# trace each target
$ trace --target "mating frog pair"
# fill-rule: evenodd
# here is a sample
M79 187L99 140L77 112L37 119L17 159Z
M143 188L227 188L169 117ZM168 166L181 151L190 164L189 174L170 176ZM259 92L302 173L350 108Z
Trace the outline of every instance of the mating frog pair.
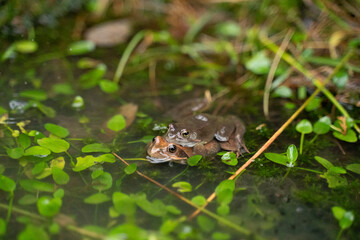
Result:
M245 127L241 120L234 116L221 117L208 114L196 114L196 115L184 118L183 120L169 125L167 133L163 137L159 136L155 137L152 142L148 145L147 152L149 156L147 158L153 163L158 163L171 161L186 164L186 159L194 155L199 154L205 156L210 156L215 154L222 149L236 152L239 155L248 151L243 140L243 136L245 132Z

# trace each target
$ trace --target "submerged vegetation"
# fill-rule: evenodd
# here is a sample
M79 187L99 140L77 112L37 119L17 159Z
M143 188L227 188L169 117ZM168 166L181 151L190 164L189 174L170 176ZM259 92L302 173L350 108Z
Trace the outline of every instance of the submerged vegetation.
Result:
M259 1L219 1L215 0L189 1L96 0L88 1L27 1L5 1L0 8L0 30L3 41L0 49L0 238L9 239L212 239L298 239L357 239L360 233L360 209L359 200L360 184L359 129L360 119L360 54L360 1L293 1L281 0ZM166 114L186 100L204 98L209 102L206 111L215 115L231 114L242 118L246 126L245 140L250 153L239 157L233 152L220 152L213 159L195 154L187 160L188 165L172 164L150 164L146 158L146 145L155 135L163 135L172 119Z

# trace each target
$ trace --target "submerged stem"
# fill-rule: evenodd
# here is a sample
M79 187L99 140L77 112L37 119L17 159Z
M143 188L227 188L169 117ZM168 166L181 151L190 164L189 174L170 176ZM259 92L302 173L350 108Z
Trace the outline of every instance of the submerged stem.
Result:
M14 197L14 193L12 192L10 192L11 196L10 194L10 200L9 202L7 215L6 219L6 223L9 223L11 216L13 203Z
M301 132L300 145L300 151L299 149L300 156L302 153L303 149L304 135L306 134L302 133Z

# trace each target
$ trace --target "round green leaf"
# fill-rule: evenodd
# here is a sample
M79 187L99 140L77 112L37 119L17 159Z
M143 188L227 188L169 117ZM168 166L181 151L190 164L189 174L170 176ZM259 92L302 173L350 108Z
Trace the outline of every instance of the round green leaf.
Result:
M212 239L215 240L226 240L230 239L230 235L228 233L214 232L212 235Z
M338 88L343 89L345 86L348 80L348 75L346 71L340 71L338 72L333 76L332 81Z
M235 166L238 164L238 161L236 157L236 154L232 152L228 152L224 154L221 158L222 162L228 165Z
M107 153L111 151L110 148L109 148L102 144L98 143L92 143L94 144L89 144L85 146L82 148L82 152L86 153L93 152L103 152Z
M38 48L38 44L36 42L28 40L21 40L14 43L15 49L17 51L21 53L31 53L35 52Z
M11 178L10 178L3 175L0 175L0 189L7 192L13 192L15 190L16 186L15 180L14 182Z
M287 149L287 156L288 162L287 166L290 167L294 167L295 165L295 163L298 157L298 152L296 146L293 144L291 144Z
M95 45L93 42L84 40L82 41L80 41L72 43L68 48L67 53L70 55L79 55L87 53L92 51L95 49Z
M332 206L332 211L334 216L337 220L341 220L343 217L346 211L346 210L339 206L334 206L333 208Z
M325 116L321 118L314 124L314 132L317 134L323 134L327 133L330 129L331 121L329 117L327 116Z
M352 142L357 142L357 138L356 134L352 129L348 129L345 136L341 133L336 131L333 132L334 137L335 137L343 141L349 142L354 143Z
M197 217L197 220L198 224L203 231L206 232L211 232L215 226L215 223L209 218L203 215L201 215Z
M18 139L19 143L23 149L24 149L28 148L31 144L31 140L29 136L25 134L21 133L23 134L20 134Z
M55 135L58 137L63 138L67 137L69 135L69 131L65 128L61 126L54 124L50 123L46 123L44 126L46 130Z
M69 179L70 179L68 174L61 169L57 167L53 167L51 168L52 170L52 174L54 181L58 184L63 185L68 183Z
M109 80L104 79L100 81L99 85L102 91L106 93L113 93L117 91L118 91L119 88L117 83L114 82Z
M126 215L132 215L135 213L136 207L134 200L134 199L127 195L127 194L119 192L115 192L114 191L112 200L113 200L114 207L118 213Z
M65 193L64 191L65 190L61 188L59 189L53 194L54 198L63 198Z
M111 199L110 197L102 193L97 193L95 194L94 194L84 199L84 202L88 204L100 204L107 201L110 201Z
M280 86L276 88L275 89L272 95L274 97L287 98L291 98L293 94L291 89L289 87L285 86L281 85L283 86Z
M200 155L195 155L193 156L192 156L189 158L187 160L188 165L192 166L196 166L198 163L202 158L202 156Z
M282 165L287 166L288 162L288 158L283 154L273 153L264 153L265 157L271 161Z
M48 149L41 146L33 146L25 150L24 155L25 156L45 156L51 154L51 151Z
M217 212L218 214L224 216L228 215L230 211L230 207L226 204L225 203L221 203L219 207L218 205Z
M227 22L222 22L216 25L215 27L215 31L218 35L226 37L235 37L239 35L241 30L240 31L240 27L238 23L231 21L225 21Z
M203 206L206 202L206 201L205 197L201 195L198 195L194 197L190 200L193 202L193 203L200 207L201 206Z
M133 164L128 165L124 170L125 173L129 175L135 172L137 168L137 166L134 162Z
M4 219L0 218L0 236L1 236L5 235L6 231L6 226L7 228L6 224L6 221Z
M50 149L52 152L57 153L66 152L69 148L70 146L68 142L62 139L52 138L41 138L43 139L38 139L38 141L37 141L40 146Z
M178 188L178 191L181 192L190 192L192 191L192 187L190 183L183 181L179 181L181 182L177 182L171 185L173 186L171 187Z
M53 192L54 190L54 185L49 183L36 180L32 179L24 179L19 181L22 188L28 191L33 192L40 191L49 192Z
M117 132L123 129L126 125L126 121L124 117L120 114L118 114L114 116L107 122L107 127L111 130Z
M262 52L258 52L254 55L248 60L245 63L246 68L256 74L265 74L269 71L271 63L270 59L267 57L265 51L260 51Z
M354 220L354 214L350 211L346 211L339 223L339 224L341 228L341 229L345 229L349 228L352 224Z
M357 163L353 164L350 164L346 166L346 169L355 173L360 174L360 164L356 164Z
M62 200L59 198L53 198L46 196L42 196L44 197L40 197L37 202L37 207L40 214L47 217L51 217L55 215L59 212L60 209L62 204Z
M113 180L111 174L107 172L102 172L102 174L93 179L92 185L94 189L101 191L103 191L111 188Z
M33 224L28 224L25 229L25 230L21 232L18 236L17 240L48 240L50 239L46 232L45 232L43 228L37 226L31 225Z
M306 134L308 134L312 132L313 130L312 125L310 121L306 119L304 119L300 121L296 126L296 130L301 133Z
M71 106L76 109L80 109L80 108L84 107L84 99L80 96L76 96L74 99L74 100Z
M22 147L19 147L11 149L6 149L6 151L9 157L14 159L18 159L24 155L24 151Z
M308 111L312 111L319 108L321 105L322 99L320 97L316 97L312 99L306 107L305 110Z
M37 202L37 197L35 195L29 194L27 194L25 195L18 200L18 203L21 205L31 205Z

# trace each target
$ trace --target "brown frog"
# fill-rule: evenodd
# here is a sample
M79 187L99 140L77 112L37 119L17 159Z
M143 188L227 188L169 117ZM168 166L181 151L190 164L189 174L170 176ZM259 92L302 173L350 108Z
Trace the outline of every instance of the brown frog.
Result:
M232 134L227 142L220 142L215 139L212 140L206 144L202 148L190 147L184 147L178 144L170 143L166 141L164 137L160 136L154 137L152 142L147 146L147 152L149 156L147 157L151 163L175 162L183 164L187 164L187 158L197 154L205 156L210 156L215 154L220 151L220 149L232 151L237 151L238 149L235 138L235 134Z
M205 156L210 156L216 154L220 149L220 143L214 139L206 144L201 148L184 147L180 145L167 142L164 137L160 136L156 136L158 137L154 137L147 147L147 151L148 155L147 157L151 163L158 163L169 162L169 161L183 164L187 164L187 158L197 154Z
M242 121L238 118L234 116L221 117L203 113L202 114L198 114L186 118L178 122L169 124L168 130L165 136L166 141L186 147L196 147L198 152L206 144L214 139L218 140L220 143L225 142L229 143L231 137L233 142L232 147L236 147L235 151L236 151L238 155L248 151L243 140L243 136L245 132L245 127Z

